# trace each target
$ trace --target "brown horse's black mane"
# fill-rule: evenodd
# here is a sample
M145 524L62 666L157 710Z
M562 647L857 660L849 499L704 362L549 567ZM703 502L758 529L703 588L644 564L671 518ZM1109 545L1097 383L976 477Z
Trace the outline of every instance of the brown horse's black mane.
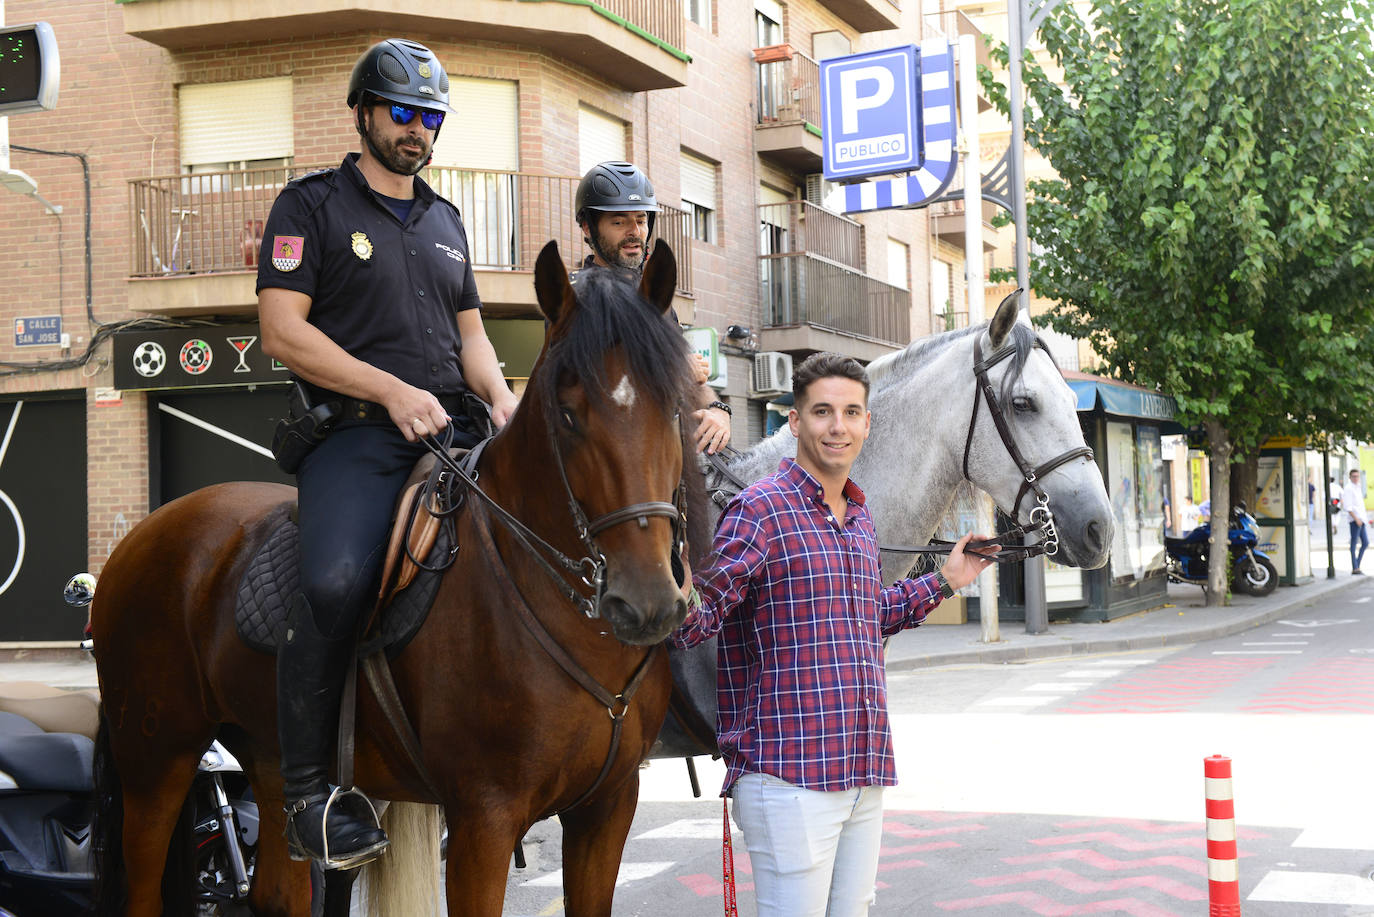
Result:
M669 413L690 402L692 379L687 358L688 348L679 327L641 296L637 288L638 275L628 271L590 266L578 273L574 288L579 305L556 322L538 382L544 404L553 404L558 388L576 381L595 403L604 399L609 385L604 373L604 355L607 350L621 346L632 383Z

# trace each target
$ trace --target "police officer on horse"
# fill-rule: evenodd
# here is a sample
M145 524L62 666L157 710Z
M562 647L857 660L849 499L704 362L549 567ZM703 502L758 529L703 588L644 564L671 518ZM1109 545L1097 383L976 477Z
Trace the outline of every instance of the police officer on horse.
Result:
M607 161L592 167L581 179L575 195L575 218L591 252L583 262L582 268L597 266L641 271L648 254L657 216L660 211L653 186L642 170L629 162ZM699 408L691 415L699 422L694 437L698 450L714 453L724 448L730 440L730 407L707 385L704 361L699 361L698 382L700 386ZM673 322L678 321L675 311L669 309Z
M456 445L473 445L481 437L467 410L473 394L490 405L491 420L500 427L514 411L518 400L507 386L483 325L465 229L458 210L419 178L450 108L448 75L427 46L392 38L367 49L353 68L346 96L362 146L334 169L312 173L285 186L267 222L257 284L264 350L289 367L297 383L291 417L273 446L282 466L297 475L301 553L301 590L292 598L277 667L278 713L288 841L292 857L320 859L330 868L353 868L379 855L388 841L370 813L330 801L329 769L343 685L363 617L372 608L394 502L413 465L424 451L419 439L439 433L454 419Z

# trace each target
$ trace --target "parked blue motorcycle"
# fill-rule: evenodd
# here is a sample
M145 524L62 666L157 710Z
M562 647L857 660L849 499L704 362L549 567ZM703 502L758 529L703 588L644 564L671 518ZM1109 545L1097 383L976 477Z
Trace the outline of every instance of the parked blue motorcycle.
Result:
M1265 553L1257 549L1259 541L1259 529L1256 521L1242 503L1232 507L1228 534L1236 589L1252 596L1263 597L1273 592L1279 580L1276 569ZM1166 572L1171 581L1207 587L1208 581L1208 555L1211 533L1209 521L1178 538L1166 537Z

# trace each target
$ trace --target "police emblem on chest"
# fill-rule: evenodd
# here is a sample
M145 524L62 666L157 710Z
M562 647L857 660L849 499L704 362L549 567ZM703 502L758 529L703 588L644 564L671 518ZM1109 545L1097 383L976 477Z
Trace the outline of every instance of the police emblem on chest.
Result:
M354 232L351 236L351 250L359 259L364 261L369 260L373 252L373 244L364 232Z

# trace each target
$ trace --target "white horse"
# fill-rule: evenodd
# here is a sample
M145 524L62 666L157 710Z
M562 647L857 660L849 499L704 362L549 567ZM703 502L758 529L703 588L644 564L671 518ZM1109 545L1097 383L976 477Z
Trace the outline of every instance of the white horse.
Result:
M1058 533L1055 562L1091 570L1106 564L1114 531L1113 515L1102 475L1085 444L1076 411L1076 398L1031 327L1016 322L1016 298L1008 296L989 323L924 338L869 365L871 432L850 475L866 495L881 545L924 545L931 540L965 479L989 494L1002 512L1022 526L1032 525L1038 499L1020 464L1033 469ZM671 651L676 694L654 758L705 753L708 729L714 725L715 640L690 651ZM795 457L796 439L786 427L732 460L727 467L745 485L773 473L783 457ZM1000 433L975 373L975 351L984 358L987 379L1012 443L1025 461L1018 463ZM885 583L906 576L915 564L914 554L884 551L881 571Z

